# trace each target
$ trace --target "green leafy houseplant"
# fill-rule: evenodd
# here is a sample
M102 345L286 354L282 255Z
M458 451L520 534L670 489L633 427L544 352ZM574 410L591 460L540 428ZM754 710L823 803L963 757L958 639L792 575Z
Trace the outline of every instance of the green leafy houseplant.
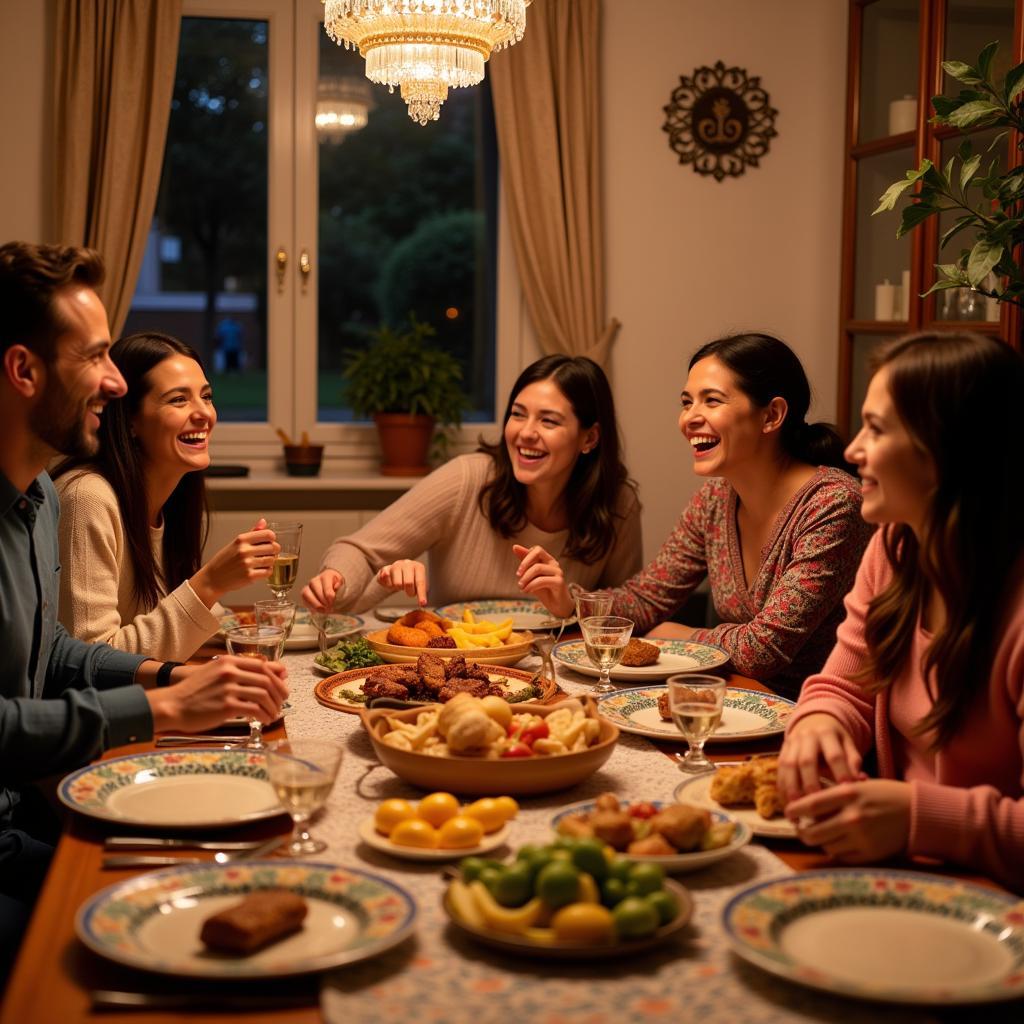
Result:
M940 250L958 233L970 229L974 240L970 248L963 248L955 262L935 265L939 277L928 293L951 288L970 288L1000 301L1024 306L1024 271L1017 259L1019 245L1024 239L1024 168L1019 162L1005 173L999 173L999 157L994 155L983 169L986 153L976 153L968 137L941 170L928 159L886 190L875 213L894 209L903 193L919 184L910 204L904 207L897 237L901 237L932 216L950 210L962 212L940 240ZM982 51L975 67L958 61L943 62L943 69L964 86L956 97L936 96L932 101L935 114L930 123L966 130L1002 127L1024 133L1024 63L1011 68L1001 83L992 81L992 62L999 43L993 42ZM990 153L1008 133L1002 131L987 149ZM1016 148L1024 148L1024 137Z

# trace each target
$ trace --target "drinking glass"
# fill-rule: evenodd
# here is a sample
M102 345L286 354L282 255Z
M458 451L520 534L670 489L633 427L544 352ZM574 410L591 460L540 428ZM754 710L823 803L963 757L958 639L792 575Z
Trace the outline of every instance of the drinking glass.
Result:
M335 740L316 738L275 740L266 746L267 768L271 784L281 802L292 818L294 825L291 841L285 849L291 856L300 856L322 852L327 844L310 836L307 824L326 801L336 779L343 752L343 745Z
M273 598L254 602L255 622L256 626L275 626L285 630L285 635L276 659L283 657L285 644L293 629L296 613L296 607L294 603L286 599Z
M679 770L688 773L715 772L715 766L706 756L703 750L706 740L720 724L728 682L720 677L690 673L671 676L667 681L670 713L675 724L687 741L689 750L685 756L679 760Z
M573 593L578 623L587 617L608 616L611 611L613 599L610 594L599 592L589 592L574 588Z
M280 548L275 560L268 582L268 586L278 599L284 598L291 589L297 577L303 524L299 522L268 522L268 528L273 531Z
M595 693L607 693L616 691L610 682L610 669L620 662L625 647L629 641L634 625L632 620L611 616L592 616L579 620L587 654L592 664L600 670L599 682L592 687Z
M277 660L279 651L283 646L286 635L285 630L278 626L265 625L238 626L227 631L224 636L229 654L263 661ZM261 749L265 747L262 736L262 723L257 718L249 718L249 735L243 745L252 748Z

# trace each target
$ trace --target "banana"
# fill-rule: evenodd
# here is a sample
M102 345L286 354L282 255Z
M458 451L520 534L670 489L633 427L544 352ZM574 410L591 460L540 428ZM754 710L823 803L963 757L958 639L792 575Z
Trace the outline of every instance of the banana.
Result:
M469 926L484 929L485 921L478 908L472 892L465 883L457 879L450 884L448 895L452 909L457 917Z
M543 908L543 902L536 897L520 908L506 908L497 903L481 881L476 880L471 882L469 888L477 908L487 927L503 933L521 935L529 928L535 925Z
M578 893L578 897L577 902L595 904L600 903L600 894L594 878L590 874L582 871L579 876Z
M526 930L524 934L526 938L535 943L549 945L555 943L555 934L553 929L546 927L531 927Z

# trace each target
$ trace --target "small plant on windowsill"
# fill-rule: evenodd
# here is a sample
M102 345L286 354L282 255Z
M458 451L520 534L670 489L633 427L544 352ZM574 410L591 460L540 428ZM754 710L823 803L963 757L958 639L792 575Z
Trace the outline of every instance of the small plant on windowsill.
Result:
M981 167L986 154L976 153L968 137L941 170L925 158L918 169L907 171L905 180L894 183L882 196L875 213L893 209L905 190L920 185L911 202L903 208L897 239L943 211L962 211L953 224L941 237L940 249L962 231L970 230L973 240L970 248L963 248L955 262L935 266L939 277L927 293L954 288L970 288L999 301L1024 306L1024 272L1017 258L1024 235L1024 168L1018 160L1005 174L998 173L999 156L993 156L985 169ZM1024 132L1024 63L1012 68L1000 84L992 80L992 62L999 43L993 42L982 51L975 67L958 61L943 62L944 71L965 86L956 97L934 96L932 124L967 130L999 127ZM990 153L1008 133L1002 131L987 149ZM1016 149L1024 148L1024 133Z
M429 471L428 458L433 443L433 455L443 460L447 455L450 432L461 425L463 413L469 404L461 385L462 371L455 357L429 342L436 332L434 328L412 316L406 329L395 329L383 324L371 334L370 344L363 350L347 350L344 371L343 398L359 418L372 418L376 423L381 444L382 460L381 471L385 476L422 475Z

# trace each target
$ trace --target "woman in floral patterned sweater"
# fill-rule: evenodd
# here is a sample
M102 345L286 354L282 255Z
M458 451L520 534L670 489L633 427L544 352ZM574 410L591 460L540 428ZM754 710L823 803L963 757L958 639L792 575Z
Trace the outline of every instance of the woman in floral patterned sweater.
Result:
M804 677L819 670L834 643L843 605L871 531L860 515L860 489L855 479L843 469L842 442L829 426L804 422L810 401L809 383L797 357L782 341L763 334L745 334L712 341L693 355L681 399L680 430L689 443L697 475L710 478L689 504L652 564L614 591L613 614L633 619L636 633L709 642L728 650L734 671L757 678L788 697L797 694ZM709 578L714 606L722 623L712 628L697 628L666 621L705 577ZM554 614L567 615L573 604L567 592L547 605Z

